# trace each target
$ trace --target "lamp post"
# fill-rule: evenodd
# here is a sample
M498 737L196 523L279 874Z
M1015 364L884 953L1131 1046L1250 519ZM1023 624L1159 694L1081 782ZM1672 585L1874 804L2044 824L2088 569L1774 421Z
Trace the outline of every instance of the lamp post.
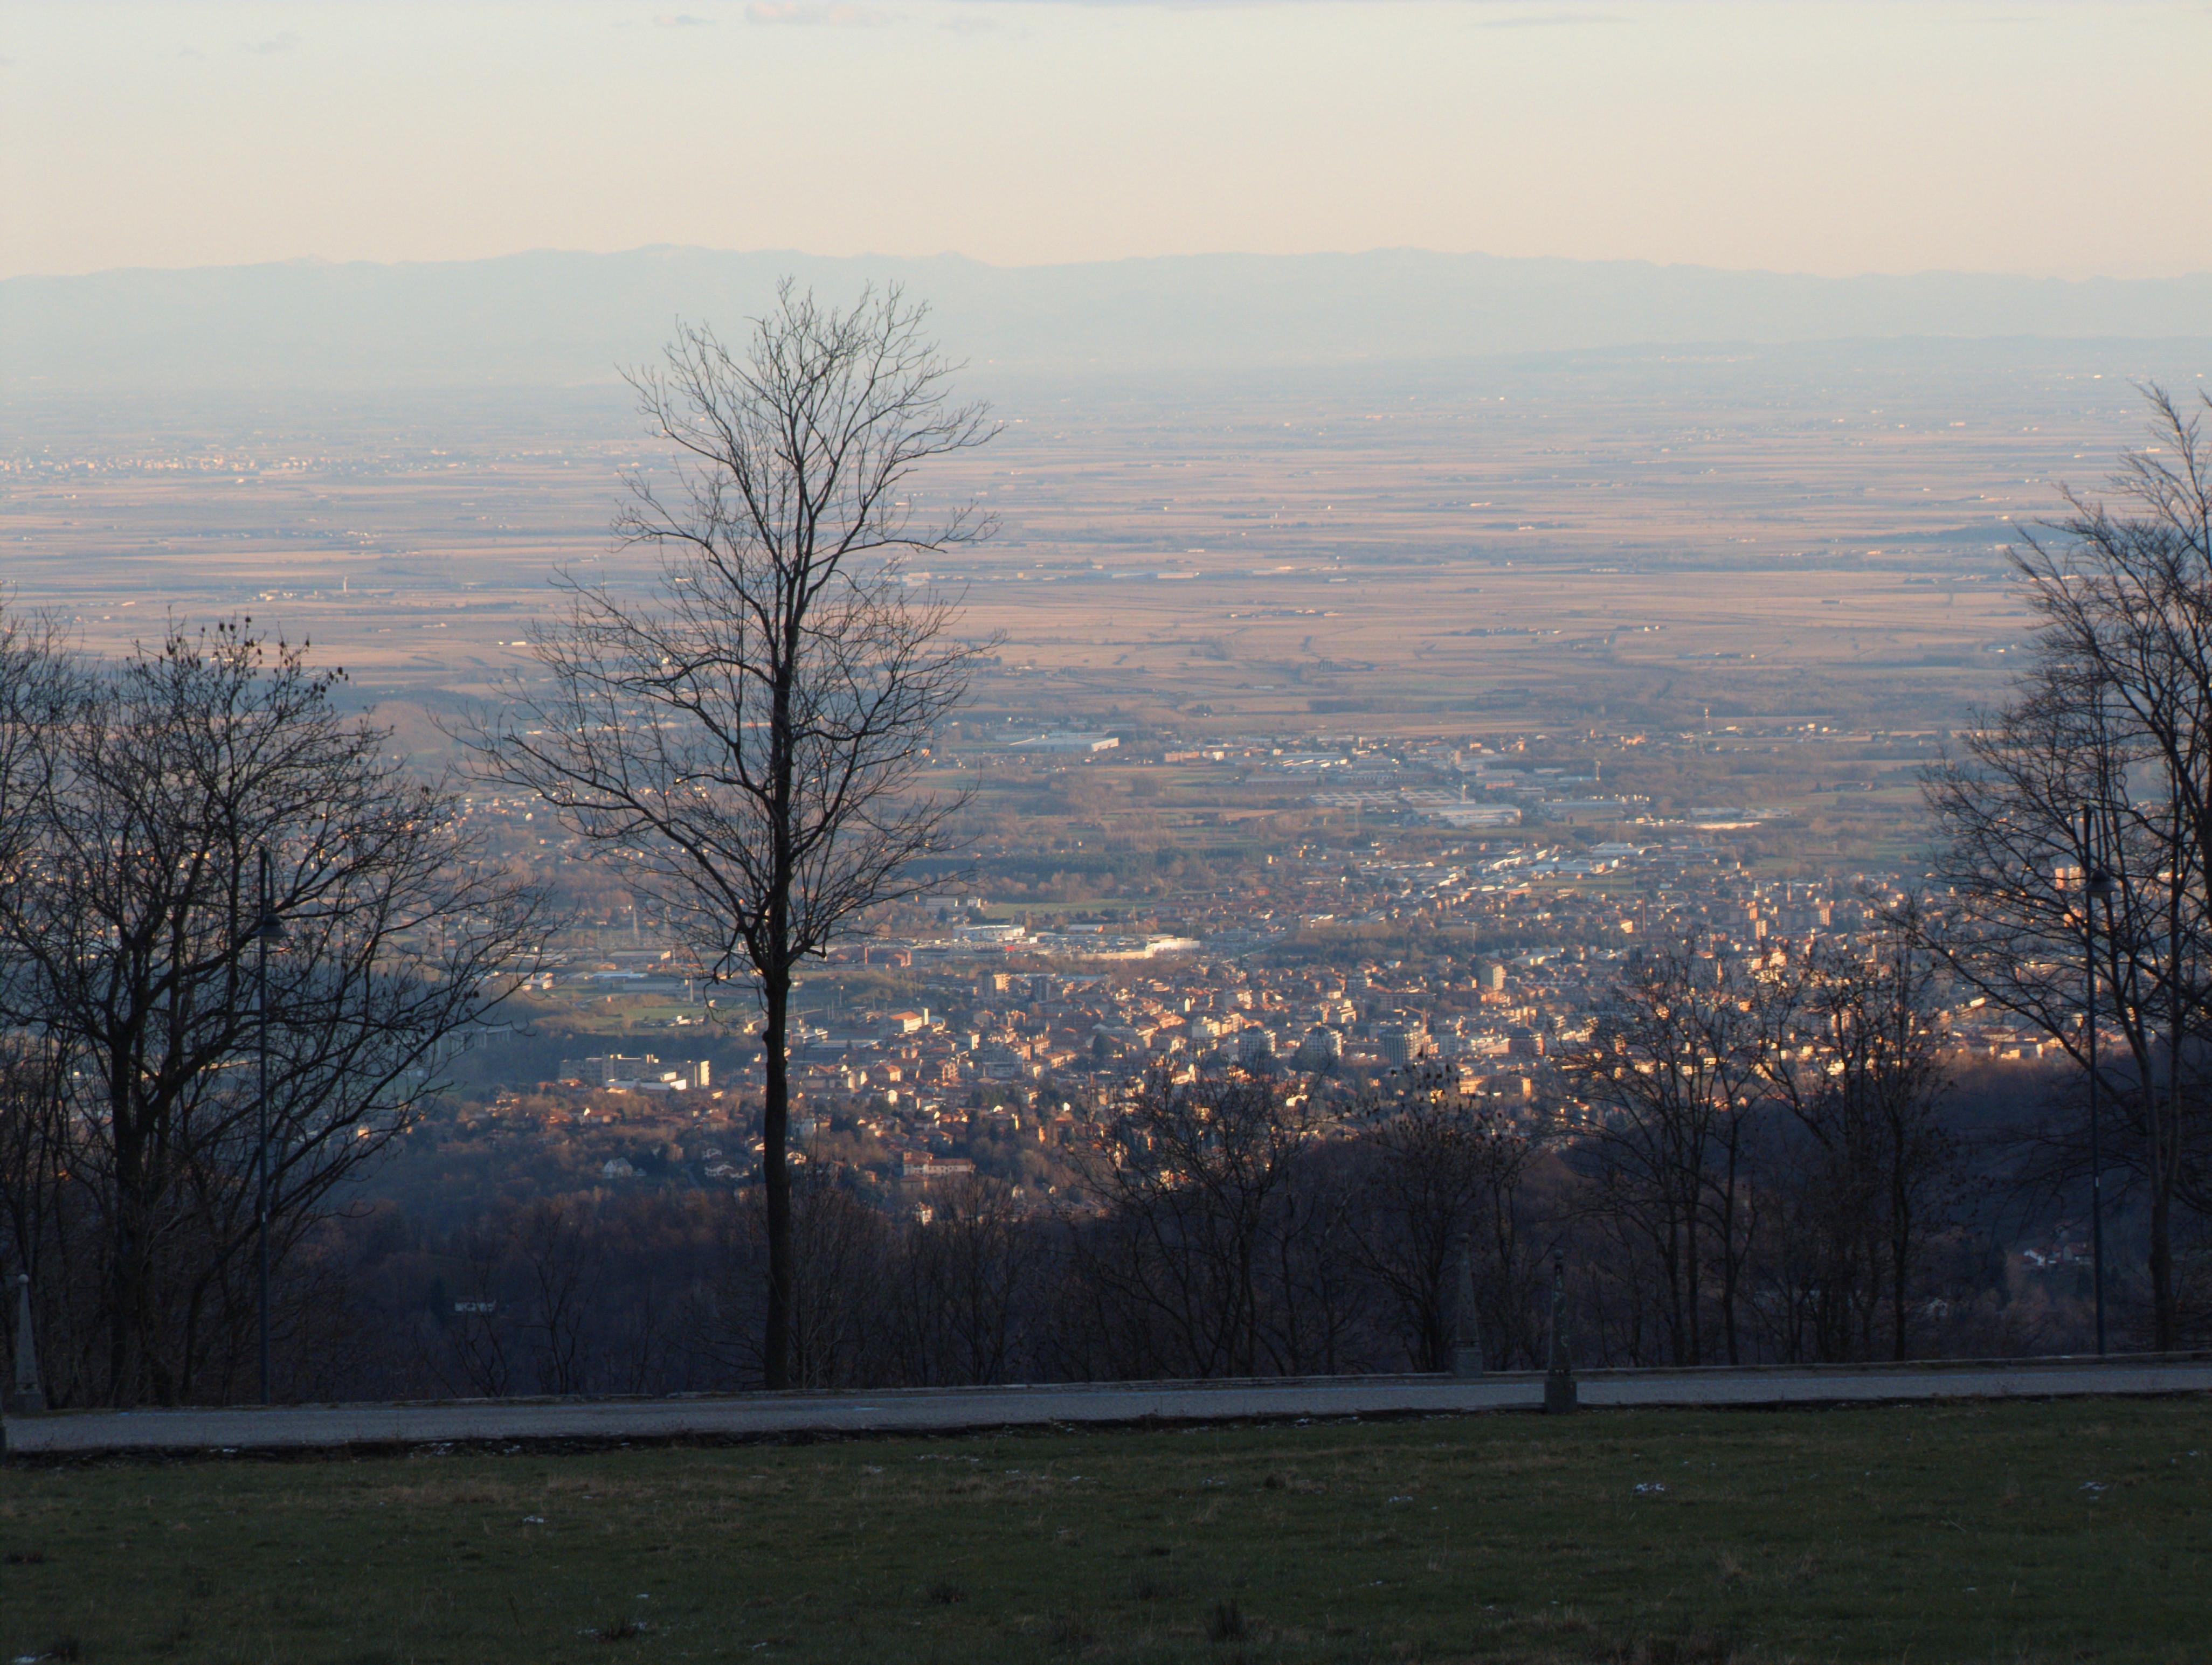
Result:
M2104 863L2098 824L2093 813L2085 814L2083 822L2086 1014L2086 1049L2092 1170L2092 1251L2096 1353L2100 1359L2107 1354L2102 1199L2100 1086L2097 1064L2096 990L2094 911L2097 900L2104 901L2109 917L2116 881Z
M270 944L283 941L284 929L272 907L269 854L264 845L258 853L258 907L252 934L257 950L258 1060L257 1121L257 1196L259 1398L264 1406L271 1402L270 1328L270 1251L269 1232L271 1173L270 1161L268 1098L269 1027L268 957Z

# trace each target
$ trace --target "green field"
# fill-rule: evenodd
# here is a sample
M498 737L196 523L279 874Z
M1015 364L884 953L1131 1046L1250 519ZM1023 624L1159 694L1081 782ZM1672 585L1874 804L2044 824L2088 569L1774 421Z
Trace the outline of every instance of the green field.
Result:
M2200 1400L1759 1413L1595 1413L1562 1420L1516 1416L543 1455L459 1452L351 1459L10 1467L0 1506L0 1657L231 1662L874 1661L2185 1661L2212 1652L2212 1403Z

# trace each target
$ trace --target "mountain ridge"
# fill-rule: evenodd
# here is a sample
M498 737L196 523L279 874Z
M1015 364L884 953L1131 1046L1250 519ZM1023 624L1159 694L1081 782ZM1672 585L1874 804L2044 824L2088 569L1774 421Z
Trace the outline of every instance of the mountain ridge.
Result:
M1350 254L1165 256L1033 267L995 267L955 252L924 257L817 257L790 250L738 251L658 244L610 254L544 249L464 262L294 262L0 279L0 387L12 396L76 388L431 386L612 382L617 366L650 359L679 315L735 335L786 275L842 300L867 283L896 282L932 306L937 332L954 357L1018 370L1291 367L1728 342L1757 344L1900 338L2212 338L2212 273L2172 278L2069 280L1947 272L1832 278L1690 266L1376 250Z

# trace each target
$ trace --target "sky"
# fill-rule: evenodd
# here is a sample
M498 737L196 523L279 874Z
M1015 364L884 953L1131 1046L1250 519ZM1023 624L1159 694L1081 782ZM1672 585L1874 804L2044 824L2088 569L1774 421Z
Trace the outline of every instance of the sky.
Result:
M1232 0L1200 5L1027 0L481 0L130 4L118 0L0 0L0 276L299 259L437 262L546 248L613 251L663 243L832 255L957 253L1002 266L1228 251L1281 253L1400 247L1840 275L1942 269L2078 278L2212 271L2212 160L2202 87L2212 61L2212 0Z

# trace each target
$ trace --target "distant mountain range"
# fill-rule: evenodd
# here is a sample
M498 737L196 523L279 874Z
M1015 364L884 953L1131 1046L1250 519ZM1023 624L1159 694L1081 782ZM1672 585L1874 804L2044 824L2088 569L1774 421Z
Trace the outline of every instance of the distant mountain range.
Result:
M848 299L866 282L897 282L933 306L939 335L952 356L1017 372L1293 367L1696 342L1771 343L1893 337L2212 337L2212 274L2160 280L2067 282L1945 273L1836 279L1686 267L1387 251L1342 255L1183 257L1030 268L995 268L962 257L848 258L659 246L611 255L552 251L447 263L289 263L177 270L137 269L0 281L0 391L15 397L78 389L390 388L599 383L653 354L679 315L738 336L787 273L827 295Z

